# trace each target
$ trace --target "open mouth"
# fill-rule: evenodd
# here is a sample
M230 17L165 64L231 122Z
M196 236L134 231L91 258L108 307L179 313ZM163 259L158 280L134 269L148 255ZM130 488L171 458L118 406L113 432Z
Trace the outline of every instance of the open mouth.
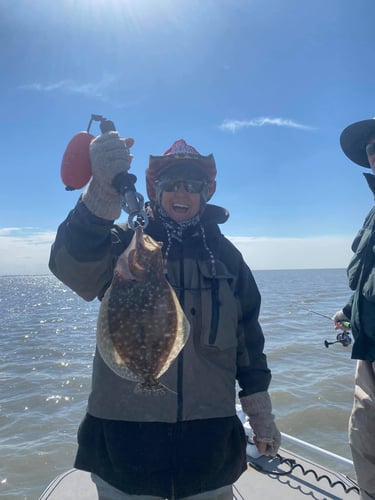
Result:
M178 212L179 213L186 213L189 209L190 208L186 205L184 204L180 204L175 203L172 207L174 211Z

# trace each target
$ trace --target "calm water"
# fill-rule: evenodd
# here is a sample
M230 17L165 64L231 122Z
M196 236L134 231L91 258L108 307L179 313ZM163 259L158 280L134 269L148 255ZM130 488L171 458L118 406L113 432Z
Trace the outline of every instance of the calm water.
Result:
M95 343L95 330L98 302L87 303L51 276L2 276L0 280L0 458L0 497L10 499L35 499L55 476L72 466L76 448L76 430L84 413L90 386L91 366ZM347 286L345 270L254 271L262 296L261 320L266 338L266 350L273 376L270 390L279 427L281 431L350 459L350 453L347 442L347 424L352 402L354 363L350 358L350 349L337 344L327 349L324 345L324 339L334 340L336 334L329 320L305 311L302 307L330 315L344 305L350 294ZM340 466L341 471L353 476L350 467ZM330 460L318 457L320 463L331 465ZM308 451L302 453L316 460ZM298 453L298 448L287 446Z

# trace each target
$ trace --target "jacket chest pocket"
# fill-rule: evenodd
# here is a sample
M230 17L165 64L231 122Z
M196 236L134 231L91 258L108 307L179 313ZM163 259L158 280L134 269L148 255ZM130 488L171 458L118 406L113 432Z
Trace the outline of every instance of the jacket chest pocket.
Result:
M199 262L199 272L201 284L200 289L200 312L198 320L200 324L199 330L200 346L204 348L209 348L222 350L235 347L237 346L238 304L231 287L234 278L221 262L216 261L216 274L213 274L210 262Z

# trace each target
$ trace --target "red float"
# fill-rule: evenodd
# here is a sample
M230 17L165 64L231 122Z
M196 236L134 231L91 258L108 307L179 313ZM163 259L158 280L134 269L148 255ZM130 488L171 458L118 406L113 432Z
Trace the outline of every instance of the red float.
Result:
M88 183L92 175L91 165L89 153L89 147L91 142L94 138L94 136L87 132L83 131L76 134L69 143L64 153L61 165L61 178L67 190L81 189L83 187Z

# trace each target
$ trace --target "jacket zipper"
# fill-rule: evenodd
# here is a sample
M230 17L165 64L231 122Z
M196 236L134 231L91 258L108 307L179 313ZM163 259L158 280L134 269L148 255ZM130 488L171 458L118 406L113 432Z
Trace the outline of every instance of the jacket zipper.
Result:
M177 372L177 422L182 421L183 413L183 382L184 350L182 349L178 357ZM185 297L184 288L184 260L183 243L181 243L180 262L180 280L179 297L180 305L184 311L184 301Z
M216 341L219 321L219 284L218 280L214 278L212 281L211 296L212 300L211 309L211 324L209 336L209 345L214 345Z

